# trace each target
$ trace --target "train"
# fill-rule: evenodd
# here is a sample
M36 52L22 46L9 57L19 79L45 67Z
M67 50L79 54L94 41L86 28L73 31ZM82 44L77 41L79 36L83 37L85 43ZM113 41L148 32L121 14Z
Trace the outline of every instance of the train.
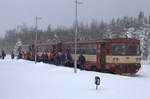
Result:
M79 56L82 51L83 56L85 57L86 61L84 68L86 70L90 71L105 72L122 75L134 75L140 70L141 66L141 57L140 44L140 40L133 38L117 38L113 39L109 39L93 41L78 41L77 44L76 55L75 52L75 43L73 42L64 42L50 43L46 43L38 44L37 43L36 48L34 44L30 45L24 45L20 46L20 50L22 53L22 58L25 59L34 61L35 59L35 52L37 52L36 54L38 58L37 57L37 61L41 61L40 56L41 56L43 52L49 55L48 56L48 57L52 56L51 54L53 53L53 57L55 55L54 53L58 52L62 52L65 53L70 52L70 53L72 57L72 61L70 61L69 65L67 64L65 64L69 67L73 67L74 65L74 63L75 57L79 57ZM53 60L53 59L48 58L49 63L54 63ZM79 65L77 61L77 66L79 66ZM38 51L35 51L35 47L36 49Z

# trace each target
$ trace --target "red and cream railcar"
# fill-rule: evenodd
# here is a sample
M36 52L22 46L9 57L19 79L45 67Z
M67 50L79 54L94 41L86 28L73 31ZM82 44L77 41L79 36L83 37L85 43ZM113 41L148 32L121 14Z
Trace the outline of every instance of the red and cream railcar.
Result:
M139 71L139 70L141 66L140 61L141 63L141 59L140 44L140 40L135 39L131 38L133 39L118 38L120 39L115 39L109 40L109 41L106 45L106 60L105 69L107 70L111 70L111 72L119 74L128 75L130 74L134 74Z
M109 72L117 74L128 75L134 74L139 70L141 66L140 63L141 59L140 46L140 41L136 39L131 38L129 39L123 38L119 38L117 39L113 39L98 41L82 41L77 43L77 58L81 53L85 56L86 60L85 69L90 70L100 71L105 72ZM65 52L68 51L72 54L73 60L75 57L74 50L74 43L69 42L67 43L63 43L59 44L59 48L63 48L61 49Z
M56 49L56 47L54 47L58 44L54 43L44 43L40 44L37 44L37 50L36 48L37 51L38 61L41 61L40 55L41 57L42 53L47 53L48 55L49 56L50 56L50 52L54 49ZM21 50L23 55L22 56L23 59L32 60L36 59L35 58L34 53L35 55L35 48L34 44L30 45L23 45L21 46Z

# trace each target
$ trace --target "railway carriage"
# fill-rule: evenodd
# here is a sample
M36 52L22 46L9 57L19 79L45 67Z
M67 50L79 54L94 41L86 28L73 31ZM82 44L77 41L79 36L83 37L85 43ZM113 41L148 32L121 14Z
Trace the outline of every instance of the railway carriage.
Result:
M140 40L139 40L132 38L115 38L117 39L113 39L94 41L79 41L77 44L77 58L81 53L85 56L86 60L85 68L84 69L88 70L105 72L109 72L117 74L126 75L130 75L134 74L139 71L139 70L141 66L140 62L141 60L140 44ZM38 55L40 55L42 50L46 50L47 48L47 53L49 53L49 49L53 51L51 52L62 52L67 53L68 51L71 53L73 61L69 64L73 64L70 66L73 66L75 57L75 47L74 42L62 42L64 43L39 44L37 45L38 51ZM39 50L40 48L41 50Z

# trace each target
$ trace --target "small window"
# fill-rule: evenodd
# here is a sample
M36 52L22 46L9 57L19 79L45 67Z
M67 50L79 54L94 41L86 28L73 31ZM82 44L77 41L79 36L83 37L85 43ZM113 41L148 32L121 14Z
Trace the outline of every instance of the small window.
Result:
M87 55L88 54L96 54L96 49L97 49L95 44L90 44L92 45L88 45Z
M128 44L128 49L127 53L131 55L135 55L140 53L140 51L139 44L133 43L132 44Z
M112 43L111 48L112 46L112 54L115 55L125 55L126 54L125 51L126 45L123 43Z
M85 45L81 45L81 53L83 54L87 54L87 46Z
M66 52L71 52L71 46L66 46Z
M71 47L71 53L74 54L75 53L75 49L74 48L76 47L72 46Z

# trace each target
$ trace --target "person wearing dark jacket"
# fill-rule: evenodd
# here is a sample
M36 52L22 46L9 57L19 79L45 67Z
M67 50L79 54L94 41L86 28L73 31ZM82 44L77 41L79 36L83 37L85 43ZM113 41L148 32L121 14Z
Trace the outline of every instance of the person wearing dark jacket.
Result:
M61 65L64 66L65 64L65 55L63 51L60 56Z
M41 60L43 63L45 59L45 55L44 52L43 52L40 58L41 58Z
M6 55L7 54L3 51L5 50L2 50L1 55L2 55L2 59L4 59Z
M80 69L84 69L85 61L86 61L84 55L83 57L82 52L79 57L79 59Z
M66 58L66 66L70 66L70 65L72 58L71 54L68 52L67 51Z
M14 59L14 53L12 51L11 55L11 59Z
M48 55L45 51L45 63L48 63Z
M55 65L60 65L60 60L59 62L60 58L58 53L56 53L54 57L54 61Z

